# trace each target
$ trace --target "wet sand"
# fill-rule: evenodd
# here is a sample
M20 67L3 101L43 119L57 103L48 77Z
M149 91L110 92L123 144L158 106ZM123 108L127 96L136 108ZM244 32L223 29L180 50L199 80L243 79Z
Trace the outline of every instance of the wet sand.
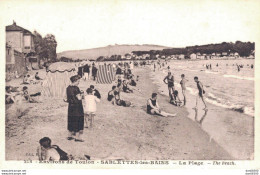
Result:
M36 150L39 145L38 141L43 137L50 137L53 144L59 145L63 150L72 155L77 159L84 159L84 154L89 155L94 159L96 158L109 159L115 157L134 160L140 159L145 160L155 160L159 159L170 160L220 160L234 159L231 155L220 146L195 122L188 117L188 112L186 108L172 106L168 101L168 97L159 94L158 99L160 106L166 111L172 113L177 113L177 117L171 118L166 118L158 116L151 116L146 113L146 100L151 97L152 92L158 92L158 87L153 83L149 76L150 70L147 68L144 69L138 68L134 70L134 74L139 75L140 79L137 83L137 87L141 89L141 93L137 92L130 94L121 93L121 98L130 101L134 103L134 107L127 108L119 106L114 106L106 100L107 92L111 89L112 85L102 85L89 81L85 82L82 80L79 87L84 91L90 84L94 84L101 94L102 100L97 107L97 112L93 129L84 129L83 139L86 141L82 143L67 140L67 104L61 99L42 99L42 103L30 104L25 104L26 114L20 119L15 116L13 106L8 108L6 118L6 160L26 160L28 159L37 160ZM35 92L38 90L37 85L30 85L29 90Z
M214 140L230 154L234 159L239 160L254 160L254 117L235 111L218 106L212 104L206 101L208 108L207 114L203 109L204 105L199 98L197 117L195 119L196 113L192 108L195 107L196 100L196 96L193 95L186 91L187 103L185 107L188 111L189 114L188 117L198 124L201 129L208 133L211 139ZM152 71L151 77L154 83L154 80L158 85L159 92L162 94L168 94L167 86L162 83L157 83L157 81L162 79L156 70L155 74ZM181 88L178 84L175 84L180 93L179 96L182 101L183 98ZM191 79L189 79L189 84L196 83ZM207 91L205 95L206 97L208 92ZM179 82L177 79L177 83Z

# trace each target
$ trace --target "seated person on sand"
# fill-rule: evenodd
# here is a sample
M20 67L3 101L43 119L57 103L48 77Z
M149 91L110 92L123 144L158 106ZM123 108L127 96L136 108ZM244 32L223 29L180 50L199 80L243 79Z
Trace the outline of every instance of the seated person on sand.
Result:
M177 114L173 114L167 113L161 110L157 101L157 93L152 93L152 98L148 99L147 102L147 113L150 114L155 115L159 115L165 117L175 117L176 115Z
M128 73L128 68L126 67L123 72L124 74L124 79L127 79Z
M114 99L114 94L116 90L116 86L112 86L112 90L109 91L108 94L107 100L112 102L113 105L115 100Z
M123 80L123 84L122 89L123 87L123 92L129 93L133 93L133 90L128 87L128 82L127 84L126 80Z
M122 73L122 69L118 66L116 70L116 75L121 75Z
M170 103L174 104L172 105L180 106L182 102L181 101L179 97L178 92L179 91L175 90L172 95L173 96L171 102Z
M90 85L91 90L92 89L94 97L95 96L99 99L101 99L101 96L98 90L96 89L95 89L94 85Z
M136 81L139 81L139 75L136 76Z
M134 79L134 75L133 77L132 75L129 81L129 85L134 86L138 85L137 84Z
M122 90L122 84L117 84L116 89L117 92L118 90L119 94Z
M43 137L45 138L40 139L39 144L40 142L40 146L37 149L37 154L40 161L43 160L53 160L51 161L57 160L55 161L64 160L69 160L68 154L61 149L56 145L51 145L51 139L47 137Z
M126 74L126 78L128 79L132 79L131 78L133 75L130 69L128 69Z
M30 80L30 75L28 74L29 75L24 75L23 82L22 84L30 84L31 83Z
M40 96L41 94L41 92L40 92L33 94L29 94L28 89L27 85L26 87L25 85L23 88L23 95L26 101L28 101L30 103L39 103L34 99L32 97Z
M114 93L115 102L118 106L122 106L127 107L133 106L133 104L129 101L121 100L119 94L118 90L117 92L116 90Z
M122 81L121 76L118 76L117 82L115 83L120 84L122 83Z
M23 84L37 84L38 82L34 79L35 78L28 74L26 78L25 81L23 82ZM24 83L24 82L26 82Z
M6 86L5 91L6 89L5 96L5 104L11 104L15 102L14 96L16 95L12 92L12 88L10 86Z
M40 73L36 72L35 77L36 80L44 80L39 77L39 74Z

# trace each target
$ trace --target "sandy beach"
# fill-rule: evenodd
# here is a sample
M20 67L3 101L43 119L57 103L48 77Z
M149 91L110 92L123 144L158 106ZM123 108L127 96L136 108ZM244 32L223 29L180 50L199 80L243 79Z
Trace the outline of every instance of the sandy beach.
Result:
M111 159L115 158L136 160L140 159L145 160L219 160L235 159L220 146L195 122L188 117L188 111L183 107L176 107L168 103L168 97L159 94L158 99L160 106L166 111L172 113L177 113L177 117L169 118L148 115L146 112L146 100L151 97L152 92L158 92L158 87L151 81L149 68L136 68L133 73L140 76L137 86L141 91L141 93L136 91L132 94L128 94L122 93L120 98L131 101L135 106L127 108L119 106L114 106L106 100L107 92L111 89L112 85L108 85L96 84L92 81L81 81L79 86L81 90L85 90L90 84L94 84L96 88L100 91L102 98L101 103L96 107L98 108L93 129L85 129L83 138L86 142L80 143L67 140L67 112L68 104L61 99L42 99L42 103L38 103L32 104L26 103L24 107L26 114L20 119L15 116L13 106L9 107L6 111L6 160L26 160L28 159L37 160L36 150L39 145L39 140L43 137L50 137L53 144L59 145L63 150L72 155L77 159L85 159L83 155L89 155L93 159ZM39 90L39 85L30 85L28 89L32 92ZM39 73L44 75L44 72Z

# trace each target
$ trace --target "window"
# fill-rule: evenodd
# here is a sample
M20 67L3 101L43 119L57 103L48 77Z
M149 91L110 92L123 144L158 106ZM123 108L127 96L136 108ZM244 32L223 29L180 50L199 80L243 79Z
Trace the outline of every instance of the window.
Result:
M25 46L25 49L30 49L30 46Z
M10 49L6 49L8 50L8 55L10 55Z

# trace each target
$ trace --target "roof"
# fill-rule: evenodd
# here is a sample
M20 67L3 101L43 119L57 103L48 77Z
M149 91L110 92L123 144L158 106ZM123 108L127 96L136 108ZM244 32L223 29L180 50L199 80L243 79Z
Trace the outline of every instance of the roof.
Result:
M17 23L13 22L13 24L8 26L6 26L6 31L21 31L25 34L29 34L33 35L30 31L21 27L15 24Z
M52 63L48 68L51 72L52 70L52 73L54 73L53 71L67 71L65 70L70 71L73 69L75 69L75 63L58 62L57 62L56 63Z

